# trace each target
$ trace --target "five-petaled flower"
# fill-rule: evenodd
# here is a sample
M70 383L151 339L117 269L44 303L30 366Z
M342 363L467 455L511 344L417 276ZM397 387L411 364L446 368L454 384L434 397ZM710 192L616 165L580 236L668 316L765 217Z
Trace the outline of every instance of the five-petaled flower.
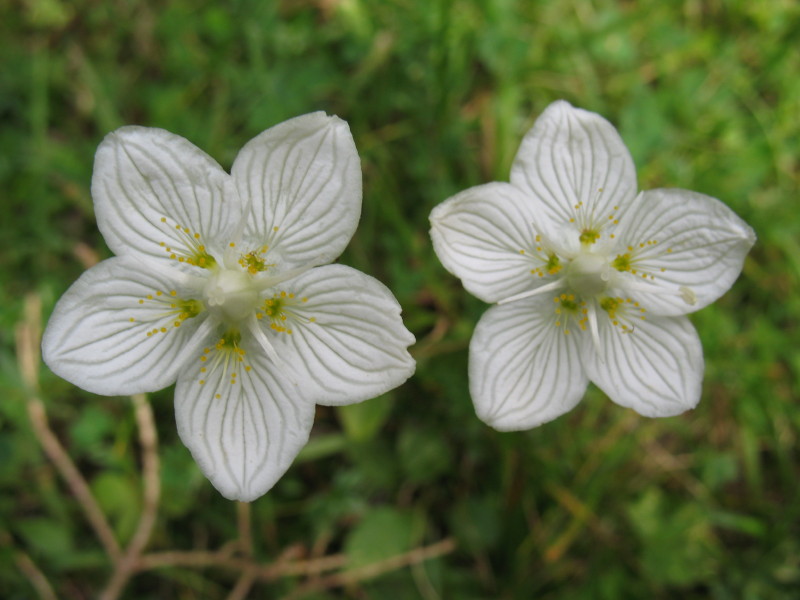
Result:
M176 381L175 408L179 434L207 477L226 498L248 501L265 493L279 478L308 439L316 404L342 405L369 399L403 383L415 369L406 347L415 340L402 324L399 305L387 288L373 278L342 265L327 265L342 252L359 223L361 203L361 173L358 155L346 122L315 112L279 124L251 140L235 158L230 176L210 157L183 138L159 129L125 127L108 135L97 150L92 183L98 226L115 255L86 271L59 300L43 337L43 358L55 373L93 393L115 395L155 391Z
M481 317L470 343L469 364L470 390L478 417L499 430L525 429L547 422L571 410L581 400L590 379L614 401L647 416L672 416L696 406L700 397L704 363L699 337L685 314L702 308L720 297L734 282L755 239L753 230L717 199L690 191L663 188L638 193L633 159L613 126L600 116L557 101L548 107L525 137L512 166L510 183L491 183L470 188L446 200L431 212L431 234L435 251L446 269L461 279L465 288L483 301L496 304Z

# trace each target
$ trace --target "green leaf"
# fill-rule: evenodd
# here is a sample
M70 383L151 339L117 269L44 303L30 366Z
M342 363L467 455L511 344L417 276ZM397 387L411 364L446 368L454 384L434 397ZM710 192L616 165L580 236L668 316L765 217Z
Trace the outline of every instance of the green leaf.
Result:
M454 507L449 516L450 528L458 537L459 545L471 551L483 551L489 549L497 542L502 526L501 513L498 509L498 502L486 497L479 498L467 498L461 501Z
M39 518L30 518L21 520L15 527L18 533L25 541L27 546L31 548L35 555L42 556L56 564L61 564L63 558L69 555L74 549L71 533L65 524L49 518L43 517Z
M348 439L355 442L361 442L370 440L378 433L388 419L392 409L393 403L391 395L386 394L377 398L356 404L337 407L336 412Z
M76 449L80 451L98 449L105 437L110 435L116 424L110 415L105 411L97 406L89 405L79 412L77 419L72 424L70 428L70 437Z
M118 537L123 541L128 540L132 534L137 523L141 509L141 491L137 485L126 476L110 472L105 472L94 478L91 483L91 488L102 510L108 517Z
M166 515L174 517L182 516L190 512L196 501L196 495L200 487L205 485L206 480L189 453L184 446L167 446L162 448L161 467L161 481L162 491L160 503L160 508Z
M345 542L345 552L348 558L348 565L352 568L368 565L403 553L410 549L412 542L412 536L414 529L414 516L389 507L379 507L368 512L350 533Z
M642 570L651 581L663 584L688 585L704 580L717 572L720 549L706 512L696 503L682 503L675 507L667 506L667 500L660 490L652 488L628 508L628 514L643 546L640 558Z
M295 460L296 464L309 461L315 461L340 452L344 449L346 442L345 437L339 434L330 434L326 435L313 436L300 452Z
M414 484L420 484L432 481L452 467L453 458L451 449L442 435L431 429L423 429L412 428L403 430L398 442L398 452L401 465L408 482Z

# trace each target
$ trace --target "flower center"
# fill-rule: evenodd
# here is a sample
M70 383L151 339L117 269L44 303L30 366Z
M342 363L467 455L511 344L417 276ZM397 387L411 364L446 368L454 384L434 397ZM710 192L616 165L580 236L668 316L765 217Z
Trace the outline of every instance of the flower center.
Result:
M244 272L227 269L218 269L209 279L203 291L204 300L209 311L228 322L238 323L254 312L259 302L259 294L250 275Z
M592 253L582 252L569 265L566 276L568 287L582 297L591 297L602 293L608 287L610 272L606 257Z

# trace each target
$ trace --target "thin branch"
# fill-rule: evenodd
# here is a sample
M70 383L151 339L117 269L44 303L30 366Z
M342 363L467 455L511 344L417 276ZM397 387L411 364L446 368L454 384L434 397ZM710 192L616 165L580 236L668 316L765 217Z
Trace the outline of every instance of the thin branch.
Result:
M236 585L227 597L226 600L244 600L247 596L256 580L256 570L253 568L245 568L237 581Z
M28 554L20 550L14 549L14 542L10 534L6 531L0 531L0 548L12 555L15 563L20 573L26 577L39 596L43 600L57 600L52 587L44 574L33 561Z
M454 551L456 547L455 541L451 538L446 538L430 545L416 548L406 553L389 558L372 564L330 575L324 578L325 587L335 587L375 578L384 574L398 569L417 564L446 555Z
M320 558L307 560L278 561L269 565L263 565L259 567L258 572L259 579L268 581L278 579L284 577L295 577L299 576L308 577L313 577L325 572L342 568L347 564L347 557L343 554L336 554Z
M106 588L99 598L103 600L114 600L119 596L126 583L135 572L138 560L150 539L157 517L160 497L160 463L158 453L158 440L151 406L144 394L137 394L132 397L139 434L139 440L142 453L143 507L137 527L122 559L118 562Z
M30 391L27 397L27 410L34 434L47 456L67 484L85 515L88 521L112 562L116 564L121 559L121 550L105 517L91 492L87 483L51 429L48 420L44 404L38 396L39 354L39 346L41 334L41 302L37 295L26 298L25 309L25 320L16 327L16 342L18 363L23 379Z
M42 600L58 600L54 592L52 587L46 577L27 554L23 552L16 552L14 556L15 562L21 573L23 573L34 588Z
M314 582L297 588L283 599L288 600L300 597L314 590L335 588L350 585L358 582L376 578L384 574L404 567L411 566L448 554L457 548L455 542L452 538L447 538L430 545L414 549L410 551L375 563L325 576Z
M238 544L241 554L248 560L248 564L243 569L233 589L228 596L226 600L243 600L249 592L256 578L256 569L252 563L253 547L251 517L251 506L249 502L236 502L237 516Z
M242 572L252 573L254 580L271 581L287 577L315 577L325 572L344 568L347 563L346 555L338 554L310 560L278 562L267 565L259 565L248 559L234 557L228 552L187 551L189 552L165 552L151 553L140 557L135 569L142 571L171 567L187 567L192 568L213 567ZM365 566L328 575L300 587L295 591L301 595L312 590L338 587L377 577L391 571L418 564L448 554L457 546L452 538L447 538L433 544L414 549L408 552Z
M249 560L235 557L228 551L209 552L205 551L167 551L148 554L141 556L136 566L137 571L143 571L171 567L187 567L191 568L216 567L228 570L240 571L247 567L255 567L257 571L257 578L264 580L273 580L281 577L300 576L310 576L344 567L346 563L346 557L340 554L312 560L278 562L271 565L259 565Z
M239 537L239 548L241 553L248 558L252 557L253 553L253 546L251 524L251 504L248 502L236 502L237 516L237 525Z

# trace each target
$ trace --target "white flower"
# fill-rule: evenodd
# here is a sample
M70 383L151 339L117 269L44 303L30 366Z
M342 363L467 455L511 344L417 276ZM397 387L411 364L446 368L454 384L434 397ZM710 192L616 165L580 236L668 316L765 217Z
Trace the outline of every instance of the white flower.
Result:
M672 416L694 407L699 402L704 364L700 340L685 314L703 308L721 296L734 282L755 239L753 230L718 200L698 193L674 189L660 189L637 193L633 160L615 129L602 117L558 101L548 107L525 137L512 166L511 183L491 183L467 189L437 206L431 213L431 235L436 253L447 270L461 279L466 289L483 301L500 304L489 309L479 321L470 344L469 374L471 395L479 418L500 430L526 429L547 422L573 409L591 380L615 402L647 416Z
M85 272L58 302L43 339L44 360L55 373L92 393L116 395L155 391L176 382L175 407L178 432L207 477L226 498L249 501L265 493L276 482L308 439L316 404L341 405L369 399L399 385L413 373L415 364L405 348L415 340L402 324L399 306L389 290L375 279L342 265L323 266L340 255L357 227L361 205L361 175L359 159L347 123L320 112L297 117L261 133L239 152L229 176L216 162L185 139L159 129L125 127L108 135L97 150L92 185L98 225L115 256Z

